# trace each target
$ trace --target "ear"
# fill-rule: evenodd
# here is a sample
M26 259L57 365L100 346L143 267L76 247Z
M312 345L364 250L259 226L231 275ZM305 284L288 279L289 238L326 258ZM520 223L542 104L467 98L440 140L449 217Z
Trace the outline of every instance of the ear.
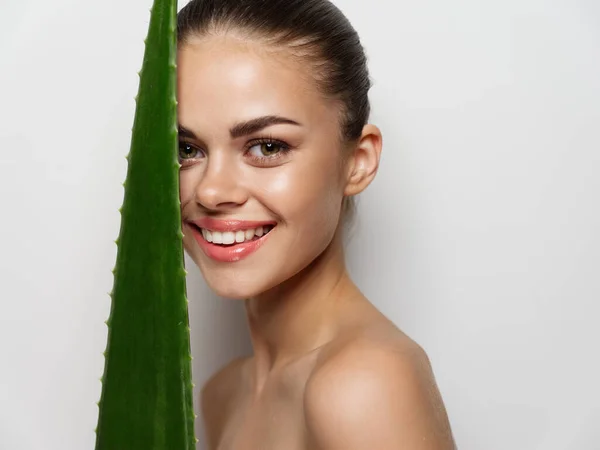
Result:
M379 167L380 156L382 149L382 136L379 128L374 125L368 124L364 126L360 139L349 156L347 162L347 173L346 186L344 192L344 196L353 196L358 194L364 190L373 180Z

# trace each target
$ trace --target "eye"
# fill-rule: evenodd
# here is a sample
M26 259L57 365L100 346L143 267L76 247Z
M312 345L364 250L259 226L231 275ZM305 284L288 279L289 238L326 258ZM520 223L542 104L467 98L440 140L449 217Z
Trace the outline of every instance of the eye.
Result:
M199 156L200 150L188 143L183 141L179 141L179 147L178 156L181 161L195 158Z
M265 158L271 157L283 151L287 150L287 148L284 144L273 141L257 142L248 149L248 153L252 156L258 158L264 157Z

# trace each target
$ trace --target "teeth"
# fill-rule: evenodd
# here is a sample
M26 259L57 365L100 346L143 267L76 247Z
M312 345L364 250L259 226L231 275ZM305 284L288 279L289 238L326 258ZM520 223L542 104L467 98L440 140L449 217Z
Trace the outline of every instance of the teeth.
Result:
M212 242L216 244L223 244L223 233L221 232L216 231L212 231Z
M256 236L261 237L274 227L270 225L265 226L260 226L254 229L222 232L218 231L212 231L204 229L200 229L204 239L211 243L229 245L235 243L240 243L251 240Z
M233 244L235 241L235 233L230 231L229 231L221 233L223 237L222 242L224 244Z

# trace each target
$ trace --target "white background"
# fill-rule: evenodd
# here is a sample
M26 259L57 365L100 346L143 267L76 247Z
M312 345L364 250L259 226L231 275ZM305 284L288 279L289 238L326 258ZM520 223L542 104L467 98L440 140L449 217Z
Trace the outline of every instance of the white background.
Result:
M372 121L382 128L385 141L381 170L376 181L361 198L358 227L349 250L349 264L358 283L373 302L429 352L460 450L600 450L600 326L600 3L594 0L467 0L373 1L337 0L360 33L368 53L374 84ZM106 329L119 216L137 85L151 1L1 0L0 21L0 450L80 450L93 449ZM241 304L212 297L188 260L195 379L198 386L222 363L249 350Z

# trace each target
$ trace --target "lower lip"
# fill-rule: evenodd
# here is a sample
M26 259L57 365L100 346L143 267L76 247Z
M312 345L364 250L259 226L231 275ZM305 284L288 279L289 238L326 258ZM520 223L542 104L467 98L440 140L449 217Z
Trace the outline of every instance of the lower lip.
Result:
M202 234L198 228L192 225L191 227L193 235L200 247L208 257L219 262L234 262L239 261L247 257L259 249L264 243L273 230L258 239L251 241L225 246L214 244L209 242L203 238Z

